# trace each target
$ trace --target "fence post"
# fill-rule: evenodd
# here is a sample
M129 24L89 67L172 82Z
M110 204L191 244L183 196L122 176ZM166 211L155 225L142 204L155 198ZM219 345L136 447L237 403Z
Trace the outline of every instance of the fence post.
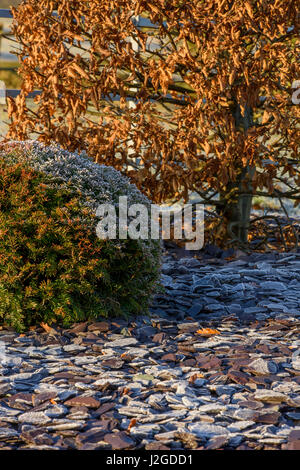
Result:
M0 105L6 105L6 85L4 81L2 80L0 80Z
M130 38L130 42L134 51L135 52L139 52L140 48L138 43L131 37ZM135 109L136 107L136 103L135 105L134 100L129 100L128 107L132 109ZM134 20L135 24L138 24L140 20L140 15L139 17L138 15L133 17L133 22ZM129 155L134 154L134 149L129 149L128 152ZM138 92L138 88L134 88L132 89L133 93L137 93ZM128 145L133 145L134 144L131 138L128 143ZM136 163L138 163L138 159L136 157L135 162ZM136 81L132 83L137 83Z

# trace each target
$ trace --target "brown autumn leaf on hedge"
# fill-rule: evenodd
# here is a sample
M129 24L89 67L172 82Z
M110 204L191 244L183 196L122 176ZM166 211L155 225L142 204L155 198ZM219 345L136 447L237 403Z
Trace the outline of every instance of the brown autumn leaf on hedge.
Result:
M55 334L56 332L56 330L47 324L42 322L41 321L40 325L47 333L51 334Z

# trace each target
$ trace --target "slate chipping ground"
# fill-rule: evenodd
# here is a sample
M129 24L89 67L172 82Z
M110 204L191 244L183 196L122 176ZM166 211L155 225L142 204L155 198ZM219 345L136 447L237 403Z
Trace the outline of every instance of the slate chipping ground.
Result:
M79 324L68 330L54 330L49 334L40 329L20 336L11 330L0 330L0 449L162 449L300 449L300 288L300 253L280 255L255 255L230 261L213 258L200 261L188 258L175 262L171 256L165 258L162 280L167 292L157 296L152 306L152 318L140 317L131 321L117 320ZM221 334L206 338L196 333L201 328L216 328Z
M0 449L76 449L85 450L108 449L118 450L127 449L178 450L189 449L300 449L300 293L300 253L272 254L241 256L231 260L213 257L175 259L172 254L165 254L162 278L166 291L156 296L151 306L152 316L125 320L100 321L78 324L67 330L53 329L49 334L39 329L20 335L5 329L0 330L1 349L0 382ZM220 334L204 337L196 332L204 328L217 329Z

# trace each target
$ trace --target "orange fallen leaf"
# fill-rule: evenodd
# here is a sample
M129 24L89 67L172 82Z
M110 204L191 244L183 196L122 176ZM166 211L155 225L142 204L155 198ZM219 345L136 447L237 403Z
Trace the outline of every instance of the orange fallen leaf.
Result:
M133 427L136 425L137 421L135 418L132 418L129 424L127 429L128 431Z
M54 399L50 399L51 404L56 405L57 403Z
M129 360L130 362L133 358L134 357L126 352L122 353L120 357L125 361L129 362Z
M196 333L201 335L207 337L215 335L219 335L221 333L218 330L209 328L202 328L204 329L197 330Z

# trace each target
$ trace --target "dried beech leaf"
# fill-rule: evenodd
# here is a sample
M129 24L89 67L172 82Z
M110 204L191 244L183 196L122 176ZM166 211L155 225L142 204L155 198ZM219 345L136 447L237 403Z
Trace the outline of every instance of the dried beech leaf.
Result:
M214 329L207 328L203 328L196 331L196 333L202 336L207 336L207 337L215 335L219 335L221 333L218 330Z

